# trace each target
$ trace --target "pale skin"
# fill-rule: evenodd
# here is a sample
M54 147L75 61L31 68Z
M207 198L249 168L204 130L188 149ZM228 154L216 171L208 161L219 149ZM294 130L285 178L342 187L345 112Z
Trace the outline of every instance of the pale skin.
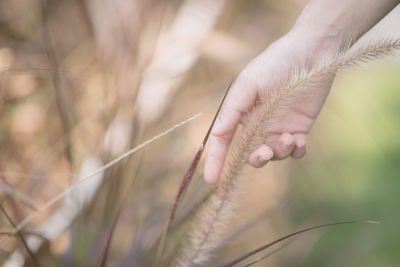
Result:
M386 0L311 0L304 9L291 30L284 36L275 42L248 64L239 75L229 91L210 136L210 141L204 171L204 176L207 183L214 184L218 182L229 147L238 125L253 105L271 90L294 69L306 65L316 64L337 52L344 47L357 40L357 38L367 31L396 6L398 1ZM307 136L327 97L334 77L332 76L329 83L319 88L312 89L312 93L299 97L272 123L268 133L268 137L264 144L250 154L248 160L249 164L256 168L263 167L269 160L281 160L289 157L300 158L306 154Z

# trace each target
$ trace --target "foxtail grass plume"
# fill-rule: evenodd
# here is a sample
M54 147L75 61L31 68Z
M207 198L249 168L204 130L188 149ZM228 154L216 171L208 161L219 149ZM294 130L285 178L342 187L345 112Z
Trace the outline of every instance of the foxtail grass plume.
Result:
M235 208L240 201L240 189L238 185L240 171L246 162L251 152L263 144L267 137L269 123L289 105L294 102L297 96L307 94L313 88L327 82L329 77L341 69L357 66L363 63L375 60L388 55L393 55L400 51L400 40L385 40L380 42L371 44L361 47L350 53L343 52L336 55L321 64L310 67L304 67L293 72L275 88L270 88L269 93L250 110L244 120L244 126L240 134L237 144L231 148L224 166L220 181L212 193L197 211L190 228L189 243L182 248L174 262L173 266L193 266L205 264L212 256L210 252L216 250L223 239L232 231L235 217Z

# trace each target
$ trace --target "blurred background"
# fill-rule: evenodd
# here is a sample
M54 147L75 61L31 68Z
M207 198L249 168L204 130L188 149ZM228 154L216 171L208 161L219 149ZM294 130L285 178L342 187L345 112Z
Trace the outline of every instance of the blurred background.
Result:
M0 252L0 263L6 266L90 266L98 264L108 244L108 266L149 266L154 256L156 244L168 215L168 211L180 182L207 130L230 81L251 59L289 30L307 1L245 0L226 1L218 0L0 0L0 199L1 203L0 233L3 240ZM341 226L307 233L297 238L286 247L255 266L398 266L400 262L400 214L398 206L400 199L400 137L400 62L398 56L339 73L329 99L309 137L308 154L304 159L270 163L263 169L246 168L243 173L243 199L238 211L239 228L226 247L216 254L213 264L224 262L298 229L319 224L353 220L380 220L380 225L357 224ZM170 133L108 169L99 173L35 218L18 235L12 234L13 226L22 221L63 191L100 167L136 145L198 112L203 112L202 116ZM361 39L361 43L399 35L400 9L395 9L388 17ZM209 189L202 180L202 161L190 190L185 197L176 228ZM170 242L179 242L178 234Z

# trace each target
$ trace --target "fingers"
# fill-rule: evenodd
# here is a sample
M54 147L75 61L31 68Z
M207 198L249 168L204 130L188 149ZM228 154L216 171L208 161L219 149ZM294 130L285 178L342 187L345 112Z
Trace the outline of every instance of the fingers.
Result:
M299 158L303 157L306 153L306 134L294 134L284 133L278 138L273 151L268 145L262 145L249 156L248 163L252 166L256 168L262 167L270 160L281 160L291 156L294 158Z
M275 160L279 160L284 159L291 155L293 150L295 146L295 140L294 136L288 133L283 133L279 138L276 143L274 151L274 158Z
M294 134L284 133L277 140L274 150L270 147L266 145L262 145L249 156L248 163L255 168L261 168L270 160L281 160L291 156L297 159L303 157L306 153L306 134ZM210 146L206 163L205 172L205 178L208 183L215 184L218 180L221 170L222 170L224 158L228 148L228 146L233 136L234 129L230 129L225 135L218 135L220 132L216 131L217 135L213 136L216 137L210 140ZM236 116L240 119L240 116Z
M237 111L233 110L230 112L224 112L222 117L218 119L218 120L211 133L209 147L204 170L204 177L207 183L212 184L217 183L221 172L226 154L230 143L231 143L235 130L240 119L241 113Z
M306 153L307 134L298 133L293 135L288 133L285 133L281 135L276 143L274 151L274 155L273 160L281 160L286 158L290 156L297 159L303 157Z
M295 136L296 141L295 142L295 147L291 155L292 157L297 159L303 157L306 153L306 145L307 141L306 136L305 134L297 134L299 135Z
M263 145L255 151L249 156L248 163L254 167L256 168L260 168L262 167L273 157L274 153L272 149L269 146Z

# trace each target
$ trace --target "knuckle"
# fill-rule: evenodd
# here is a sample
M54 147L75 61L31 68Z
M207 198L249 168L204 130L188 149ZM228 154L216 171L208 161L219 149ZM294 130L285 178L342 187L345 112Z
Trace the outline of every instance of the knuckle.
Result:
M228 146L230 143L230 139L228 135L228 133L220 135L214 135L215 141L221 145L226 146Z

